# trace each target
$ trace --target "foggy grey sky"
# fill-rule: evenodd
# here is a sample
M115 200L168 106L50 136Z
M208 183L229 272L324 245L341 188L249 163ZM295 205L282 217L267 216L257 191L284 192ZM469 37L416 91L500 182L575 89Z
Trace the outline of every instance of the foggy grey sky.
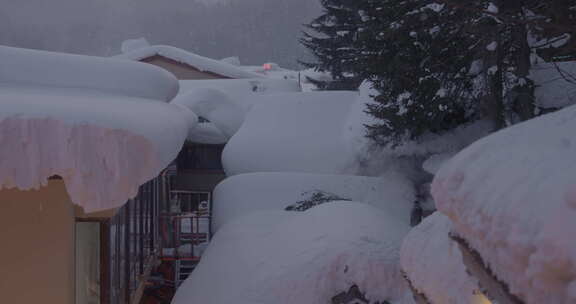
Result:
M305 52L296 39L300 37L301 24L308 22L320 13L319 0L0 0L0 44L6 45L75 53L107 56L119 53L121 42L126 39L144 37L154 44L169 44L188 49L209 57L220 58L231 56L240 56L243 64L259 64L269 61L277 62L284 66L296 67L296 61L304 56Z

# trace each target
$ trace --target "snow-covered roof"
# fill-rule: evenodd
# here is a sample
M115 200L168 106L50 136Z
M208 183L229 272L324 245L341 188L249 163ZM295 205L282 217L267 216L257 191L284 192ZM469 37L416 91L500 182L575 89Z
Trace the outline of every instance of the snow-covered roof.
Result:
M132 62L113 60L106 58L49 52L0 46L0 83L10 83L41 86L71 88L81 88L105 91L111 94L115 94L168 102L176 96L179 87L176 78L168 72L155 66Z
M199 303L226 304L232 303L243 304L265 303L270 304L315 303L330 303L332 298L356 284L371 303L386 301L395 303L407 294L407 287L399 271L399 249L402 238L409 230L409 225L369 205L350 202L336 202L315 207L304 212L266 211L256 212L229 223L216 233L195 270L177 291L172 303L177 304Z
M256 95L278 92L301 92L298 83L290 80L270 79L259 79L201 80L181 80L179 94L174 103L182 104L200 116L211 121L199 124L190 131L189 140L196 143L217 144L226 143L233 134L237 131L244 120L247 112L257 99Z
M408 179L391 171L381 177L374 177L339 175L276 172L262 172L236 175L225 180L214 189L213 226L216 231L223 225L240 216L259 210L283 210L291 204L306 198L314 192L330 193L340 198L369 204L380 209L390 216L406 222L410 221L411 210L415 197L413 185Z
M445 215L436 212L410 231L403 242L401 250L401 267L415 290L423 295L432 303L452 304L471 303L487 303L480 300L483 296L477 292L479 289L477 280L468 274L459 248L457 243L450 238L451 228L451 222ZM440 275L443 279L438 279Z
M563 110L516 125L480 140L455 156L436 175L432 189L438 209L452 220L455 232L466 240L472 248L477 251L495 276L507 284L511 292L527 303L576 303L576 243L573 238L576 227L576 129L576 105Z
M125 53L113 57L116 58L138 61L155 56L161 56L193 67L201 71L208 72L231 78L260 78L264 75L243 70L231 64L222 61L204 57L182 49L171 46L161 45L156 45L152 46L147 46L133 49Z
M189 93L180 95L172 102L186 107L197 115L209 120L211 125L215 128L204 128L200 130L191 130L192 133L197 132L215 138L220 137L217 135L222 135L227 139L234 135L243 123L246 114L246 110L238 101L239 99L233 95L228 95L217 89L201 88L203 89L192 89ZM191 133L191 138L195 135ZM212 131L218 131L217 133Z
M195 116L186 109L167 103L178 91L178 81L166 71L145 64L90 57L0 47L0 160L0 188L32 189L45 185L49 177L57 175L63 178L72 201L81 206L88 212L118 207L137 194L138 187L159 174L177 155L187 135L189 129L195 122Z
M224 151L223 158L223 164L228 175L253 172L278 171L336 174L342 173L353 159L348 145L344 138L345 122L351 107L357 97L357 92L334 92L325 92L270 94L254 96L254 103L239 131L229 141Z

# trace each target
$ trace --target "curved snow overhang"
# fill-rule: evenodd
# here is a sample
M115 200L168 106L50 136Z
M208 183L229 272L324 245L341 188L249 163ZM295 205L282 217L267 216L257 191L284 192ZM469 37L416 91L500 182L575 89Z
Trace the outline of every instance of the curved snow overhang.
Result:
M402 244L400 261L401 267L410 286L416 303L421 304L486 304L490 303L479 290L478 281L467 272L466 266L463 262L463 257L457 244L451 239L450 234L452 227L450 220L445 216L437 212L425 219L419 225L412 229ZM439 280L439 276L443 277Z
M71 88L106 91L110 94L135 97L164 102L169 102L177 95L179 88L178 80L170 73L160 68L151 65L135 62L98 57L58 53L0 46L0 84L10 83L18 85L52 87Z
M156 100L114 94L98 90L29 86L0 85L0 188L37 189L47 184L49 178L56 175L63 178L72 201L88 212L117 208L137 194L139 186L158 175L177 155L195 121L182 108Z
M454 232L466 242L467 247L476 252L497 280L509 286L510 293L527 303L574 303L576 299L576 247L572 237L576 227L576 153L576 105L563 110L522 123L501 131L477 142L455 156L437 174L433 183L432 190L438 209L449 217L454 225Z

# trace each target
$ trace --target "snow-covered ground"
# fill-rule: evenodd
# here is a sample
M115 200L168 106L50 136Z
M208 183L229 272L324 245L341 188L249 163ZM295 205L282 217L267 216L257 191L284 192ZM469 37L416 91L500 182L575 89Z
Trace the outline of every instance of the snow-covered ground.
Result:
M158 175L177 155L190 129L196 122L196 116L187 110L168 103L178 92L178 81L168 73L160 69L142 64L100 58L0 47L0 146L0 188L33 189L46 184L49 177L57 175L63 178L72 201L89 212L118 207L137 194L139 186Z
M207 249L200 263L192 274L178 290L172 304L204 303L219 304L236 303L240 304L329 303L331 298L356 284L370 301L388 300L392 303L405 297L407 288L401 276L398 263L400 242L409 229L408 224L369 205L349 202L337 202L316 207L303 212L269 211L254 212L229 223L220 229Z
M381 210L390 216L407 223L410 221L410 213L415 196L413 186L406 178L394 172L389 172L385 176L376 178L372 177L299 173L273 172L258 172L260 173L241 174L229 178L217 186L214 192L213 217L213 226L215 231L227 223L240 216L261 210L283 210L290 205L308 198L312 193L321 191L345 199L369 204Z
M447 215L453 223L455 232L468 241L471 247L479 253L486 264L498 278L508 284L512 293L518 296L527 303L576 303L576 244L573 240L573 234L576 229L576 150L576 105L563 110L516 125L478 141L454 157L436 175L432 191L439 210Z

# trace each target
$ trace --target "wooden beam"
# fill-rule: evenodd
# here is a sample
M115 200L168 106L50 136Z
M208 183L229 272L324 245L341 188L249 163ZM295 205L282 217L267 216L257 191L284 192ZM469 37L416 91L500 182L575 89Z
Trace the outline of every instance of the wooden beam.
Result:
M484 293L492 301L501 304L523 304L524 302L520 300L517 296L511 293L509 287L506 283L499 280L493 273L490 268L486 266L485 262L477 251L471 248L466 240L460 237L451 234L450 237L458 244L463 257L463 262L470 274L478 280L480 287Z
M425 294L418 291L413 285L411 281L404 271L402 274L408 285L413 296L413 298L416 304L432 304L428 299Z

